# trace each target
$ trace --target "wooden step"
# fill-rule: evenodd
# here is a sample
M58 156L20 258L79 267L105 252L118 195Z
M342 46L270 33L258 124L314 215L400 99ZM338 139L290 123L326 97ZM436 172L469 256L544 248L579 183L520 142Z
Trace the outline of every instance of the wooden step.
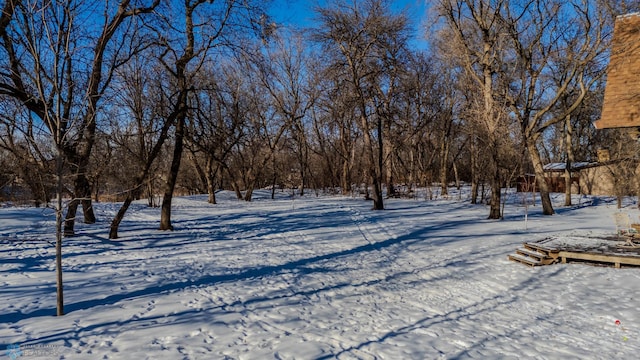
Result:
M543 263L530 257L526 257L521 255L515 254L510 254L512 255L508 255L508 259L512 261L519 262L526 265L534 267L544 265Z
M557 258L558 256L559 250L555 249L550 249L534 243L523 243L523 246L525 249L537 252L544 254L553 258Z
M516 250L516 253L525 257L529 257L534 259L538 261L542 261L544 259L549 257L547 255L540 252L530 250L525 248L521 248Z

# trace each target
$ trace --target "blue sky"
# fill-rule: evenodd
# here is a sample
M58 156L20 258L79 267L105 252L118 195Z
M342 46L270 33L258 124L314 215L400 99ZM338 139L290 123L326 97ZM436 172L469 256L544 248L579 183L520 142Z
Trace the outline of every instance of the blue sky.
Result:
M300 27L311 26L314 17L313 10L314 6L319 3L324 4L325 0L313 0L309 1L301 0L273 0L271 8L271 14L278 23L289 25L293 27ZM394 12L398 12L406 9L415 31L412 45L421 48L426 47L426 43L423 39L424 32L422 22L426 15L426 0L393 0L391 5Z

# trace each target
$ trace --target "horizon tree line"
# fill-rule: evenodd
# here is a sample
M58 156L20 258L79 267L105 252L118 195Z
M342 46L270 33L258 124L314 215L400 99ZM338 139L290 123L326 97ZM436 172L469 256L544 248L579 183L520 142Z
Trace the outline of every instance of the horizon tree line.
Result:
M239 199L250 201L255 188L295 188L301 196L308 189L364 194L378 211L384 209L384 198L405 195L419 187L438 183L445 197L450 182L472 184L471 202L489 202L491 219L502 218L500 189L527 171L542 179L544 161L595 161L598 147L616 149L614 132L595 134L590 123L598 117L614 16L634 9L602 0L430 0L432 21L425 30L429 48L411 49L411 24L406 13L391 11L389 0L333 1L315 9L318 20L311 29L289 29L274 23L259 2L189 0L182 2L139 0L105 4L103 15L96 15L91 1L6 0L0 18L0 162L5 165L0 184L5 189L20 180L37 205L48 204L57 192L65 199L64 236L73 236L75 219L95 223L91 203L102 199L124 201L111 226L110 238L116 238L118 227L132 201L147 197L151 206L162 206L160 229L171 229L171 199L175 193L207 193L214 204L216 189L233 189ZM544 214L554 213L545 182L538 182Z

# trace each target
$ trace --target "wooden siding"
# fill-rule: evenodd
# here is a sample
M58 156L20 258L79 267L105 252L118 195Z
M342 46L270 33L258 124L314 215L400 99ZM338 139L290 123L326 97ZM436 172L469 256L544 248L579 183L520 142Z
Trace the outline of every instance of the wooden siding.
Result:
M612 41L610 62L607 73L607 81L601 119L595 122L596 129L630 127L640 127L640 13L618 16L615 23L614 34Z

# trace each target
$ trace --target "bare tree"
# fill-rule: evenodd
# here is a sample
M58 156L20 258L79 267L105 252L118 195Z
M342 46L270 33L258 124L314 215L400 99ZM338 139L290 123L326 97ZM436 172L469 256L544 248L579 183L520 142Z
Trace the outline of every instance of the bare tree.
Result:
M392 83L384 83L386 77L394 70L386 66L391 54L390 47L406 38L408 20L404 15L393 15L383 0L368 0L367 1L350 3L340 2L318 10L320 25L315 38L324 45L326 52L330 55L329 74L336 76L352 95L350 101L357 115L357 122L363 141L364 158L366 162L366 172L373 188L372 197L374 210L384 210L383 195L383 173L385 152L384 147L385 118L381 113L381 103L385 102L380 96L380 90L385 86L390 86L384 90L393 90Z
M173 100L166 117L174 122L174 143L171 163L167 178L161 209L160 230L172 230L171 217L171 204L181 164L185 140L187 118L193 115L191 111L196 81L195 77L210 58L214 49L223 46L232 45L229 36L249 23L251 30L263 30L259 27L267 22L251 22L264 14L256 2L235 0L185 0L182 4L168 3L177 7L166 13L162 22L157 29L163 51L159 59L163 63L166 73L172 76L167 88L172 92L169 99ZM179 23L180 27L174 26L176 13L183 17Z
M163 107L168 105L169 101L162 90L164 83L157 75L153 75L159 64L143 60L147 57L136 57L127 66L122 68L117 74L118 79L114 96L114 102L129 121L115 117L111 129L110 140L118 146L119 151L124 153L123 158L128 158L131 163L126 174L129 179L123 192L124 202L111 222L109 235L109 239L117 239L119 226L132 202L140 197L145 185L151 181L150 176L153 164L161 153L164 145L169 137L169 131L173 124L173 117L163 117ZM121 166L125 163L122 158Z
M596 157L597 150L594 142L595 128L593 124L599 117L604 91L603 85L597 85L587 93L580 106L571 113L566 115L565 120L552 126L553 134L547 142L552 142L548 146L556 147L550 151L559 158L551 162L565 162L565 206L572 206L572 197L574 174L573 170L578 161L601 161ZM558 111L564 113L564 109L573 105L574 97L580 95L580 88L573 91L567 91L559 106Z
M403 85L402 118L401 124L397 131L405 135L396 141L405 146L405 158L401 159L407 172L406 181L411 187L415 184L428 185L434 177L430 174L434 166L437 144L436 123L441 107L441 93L436 89L442 89L438 85L441 76L437 72L437 60L423 53L416 53L411 58L407 65L406 73L403 80Z
M276 111L287 131L293 145L291 149L296 158L298 175L300 180L299 187L301 196L303 195L307 180L309 155L307 122L308 118L307 114L314 104L315 93L308 83L311 78L307 75L310 70L308 66L309 60L305 52L302 35L287 33L278 33L264 50L252 58L252 63L262 86L268 93Z
M55 190L53 175L55 171L55 155L51 150L49 134L37 124L37 120L14 99L6 98L0 104L2 108L0 112L0 148L8 152L12 159L12 166L4 168L11 168L14 175L18 177L28 188L30 192L30 199L34 200L35 206L48 205Z
M551 126L562 121L580 106L589 90L597 83L603 73L602 56L605 52L609 21L602 5L598 0L554 1L530 0L522 2L507 0L492 1L482 0L443 0L440 7L449 27L455 32L467 71L478 84L484 96L483 109L483 118L513 117L520 127L519 131L527 150L537 178L543 206L543 213L549 215L554 213L544 175L543 162L538 146L545 131ZM572 102L561 111L557 110L568 92L577 90ZM497 217L492 197L491 219ZM488 127L487 135L494 134L498 127ZM493 180L492 193L498 191ZM505 107L511 108L507 115Z
M340 81L331 77L322 78L318 76L314 82L319 95L314 107L312 108L313 132L316 145L312 147L313 151L323 159L324 177L331 180L327 185L333 187L340 187L343 194L350 194L352 190L353 175L356 158L356 151L355 146L357 130L355 124L355 117L347 100L349 96L346 91L340 91Z
M246 91L243 78L240 70L230 62L219 65L216 69L208 68L203 70L198 85L199 91L196 99L195 114L189 125L189 140L188 147L194 158L200 165L207 188L209 203L215 204L216 178L222 178L225 173L229 173L229 162L234 150L246 135L245 128L249 112L248 105L248 100L250 96Z
M489 154L491 160L487 169L490 173L491 195L489 219L501 219L500 200L501 189L500 168L500 150L508 117L505 110L506 104L502 101L504 90L496 80L497 77L504 76L503 58L507 58L506 37L506 29L500 13L503 7L508 6L507 0L492 1L478 0L441 0L439 7L440 11L453 35L449 45L453 47L454 53L459 54L459 60L473 86L479 90L480 98L474 100L471 104L476 113L471 116L477 120L479 136L477 139L482 141L484 150Z
M503 17L508 27L509 36L514 48L513 68L519 69L519 76L514 76L509 80L510 90L506 96L520 126L522 135L535 172L543 206L543 214L550 215L554 213L547 184L545 180L543 165L538 145L543 134L552 125L562 122L582 104L586 95L597 83L604 74L604 56L608 46L608 35L611 30L611 21L603 4L596 0L553 1L531 0L522 4L503 7ZM574 93L569 104L563 104L570 92Z
M103 17L93 15L95 4L81 1L45 2L36 0L16 1L5 1L0 21L0 86L0 94L15 98L41 121L48 130L56 150L57 198L56 204L57 224L56 258L58 287L57 315L63 315L62 277L61 262L62 177L64 164L71 166L74 174L74 196L68 207L64 230L65 235L73 235L77 206L82 203L85 223L95 223L95 217L91 205L91 187L86 176L97 127L98 103L110 83L112 71L125 61L129 53L136 51L136 45L124 42L113 47L113 38L120 36L121 41L137 27L131 25L125 29L122 25L133 24L127 20L140 14L149 12L158 4L159 0L145 6L132 6L129 0L120 0L115 8L106 3ZM101 29L95 33L82 26L89 24L88 17Z
M85 223L95 223L95 217L91 205L91 186L86 176L91 152L95 139L99 101L110 83L112 71L125 61L128 55L135 50L137 45L124 42L114 46L113 39L122 40L135 29L127 20L140 14L149 12L158 4L159 0L142 7L133 6L129 0L121 0L115 8L106 3L103 17L97 16L90 17L101 30L96 33L86 30L84 17L95 11L94 5L84 1L46 2L35 0L22 1L6 1L0 21L0 45L4 55L1 64L0 93L17 99L44 123L69 166L73 166L74 180L74 196L68 207L64 231L66 235L73 235L77 206L82 203ZM79 41L81 35L86 39Z
M252 62L244 59L244 67L246 79L246 90L248 91L249 99L246 116L248 120L245 127L246 135L236 146L234 171L236 179L235 184L236 190L240 195L240 182L245 192L242 198L246 201L251 201L254 190L261 184L266 185L270 165L274 165L274 156L284 147L285 134L289 128L288 119L279 115L270 96L259 79L261 75ZM276 168L272 168L271 172L277 172Z

